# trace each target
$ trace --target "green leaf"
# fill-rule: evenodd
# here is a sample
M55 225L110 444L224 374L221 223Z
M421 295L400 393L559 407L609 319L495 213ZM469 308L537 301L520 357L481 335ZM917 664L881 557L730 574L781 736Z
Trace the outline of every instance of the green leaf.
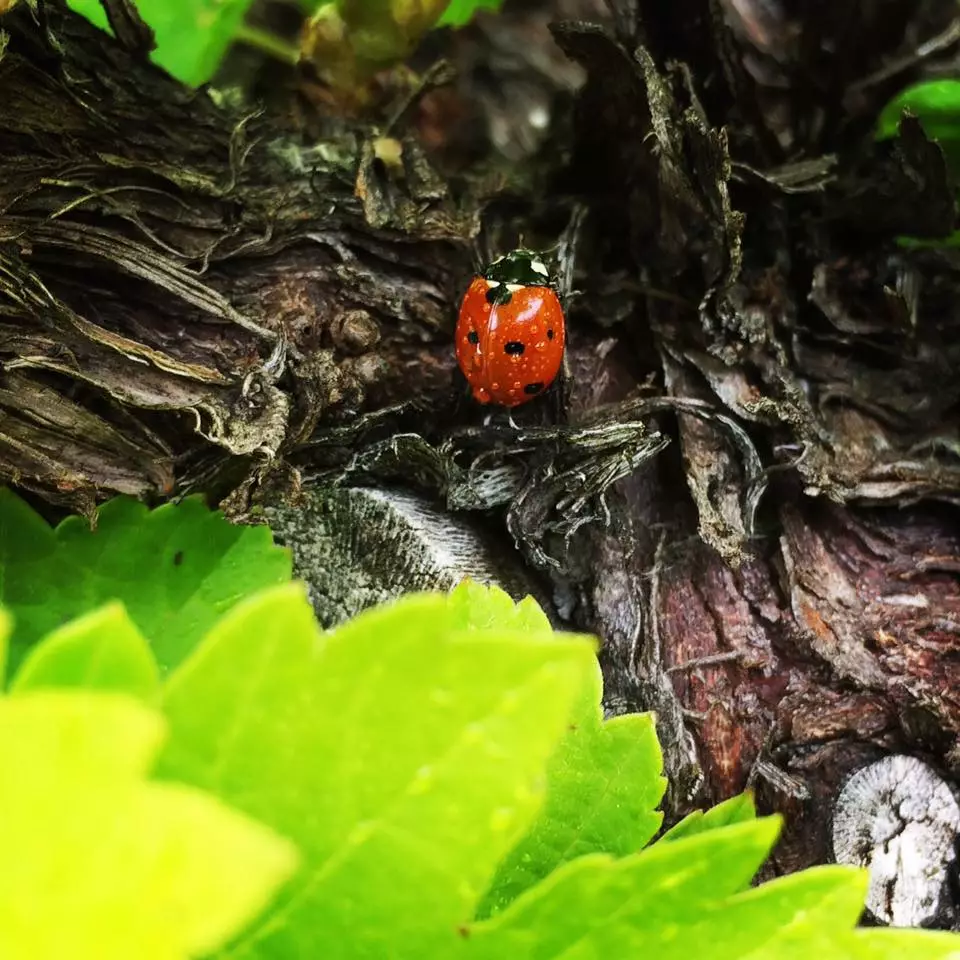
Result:
M164 738L164 722L161 714L123 695L78 691L46 690L19 697L0 697L0 770L16 769L23 777L47 775L51 770L58 775L88 775L95 778L132 779L146 774ZM0 787L9 778L2 777ZM22 725L22 737L17 725Z
M182 960L217 948L260 911L296 866L295 848L272 832L191 787L147 782L142 778L164 734L162 717L132 698L111 694L68 691L42 691L0 700L0 765L6 773L0 780L0 955L9 960Z
M652 714L626 715L604 722L601 709L602 675L596 663L580 695L569 729L547 767L548 788L546 804L532 829L504 860L478 914L483 917L500 910L515 897L561 865L577 857L593 853L606 853L621 856L639 851L659 829L663 816L656 808L665 791L666 781L661 775L662 759Z
M707 811L693 811L667 831L658 842L670 841L736 823L749 821L756 818L756 811L752 791L748 790L715 806Z
M960 79L942 79L919 83L905 89L892 99L881 112L877 122L877 138L882 140L896 136L903 111L908 110L919 118L928 137L939 140L960 140Z
M137 0L136 6L141 17L154 31L157 47L150 58L184 83L195 86L205 83L212 78L243 21L252 0ZM69 6L103 29L107 29L107 22L99 0L68 0Z
M502 5L503 0L452 0L447 7L436 25L438 27L461 27L466 25L473 17L477 10L484 9L498 11ZM334 0L299 0L299 4L307 13L312 14L323 7L330 5Z
M503 0L452 0L438 22L437 26L461 27L466 25L473 17L478 10L485 9L497 12L502 5Z
M503 590L495 585L485 586L465 577L448 595L455 626L465 629L506 629L530 633L553 633L550 621L535 600L529 596L517 603Z
M113 600L120 600L138 629L149 639L162 671L181 661L224 612L256 589L291 579L290 552L274 545L269 528L233 525L194 498L150 510L135 500L125 497L113 499L99 508L95 532L82 517L69 517L53 531L30 507L8 490L0 487L0 601L14 616L10 669L18 665L29 648L50 631Z
M960 960L960 938L951 933L905 929L858 929L839 933L834 939L835 956L844 960L941 960ZM812 949L817 950L822 949L812 940ZM816 956L825 956L821 952ZM820 941L824 939L821 932Z
M13 627L12 617L0 606L0 682L6 674L6 665L8 657L9 640ZM0 566L0 581L2 581L3 571Z
M897 244L906 249L935 249L947 247L960 247L960 231L954 231L945 237L932 239L908 237L900 237L896 238Z
M457 927L469 920L498 863L529 826L542 800L544 767L562 735L574 701L596 663L591 643L581 639L498 631L459 631L446 596L414 596L363 614L332 633L320 635L302 589L294 585L267 591L232 611L168 681L164 698L173 733L161 767L163 773L207 788L298 842L307 860L281 907L228 955L262 958L411 956L446 956L460 940Z
M112 34L112 30L101 0L66 0L69 7L86 18L96 26L103 30ZM140 7L138 3L138 12Z
M865 871L835 865L809 869L765 884L738 897L706 919L706 928L712 944L737 942L737 925L745 928L751 937L746 942L739 938L742 945L735 957L745 960L784 960L792 956L809 960L809 946L819 939L822 945L816 956L825 959L832 957L842 960L845 956L836 943L836 937L854 926L862 913L869 878ZM796 953L794 947L806 944L806 952Z
M75 620L52 633L30 650L10 685L10 692L21 693L41 688L73 686L128 693L146 700L153 698L159 690L158 666L147 642L139 632L120 603L115 602Z
M570 861L493 918L470 927L466 941L470 958L508 958L515 960L558 958L651 956L661 960L685 959L709 942L711 960L729 955L714 952L713 931L692 930L701 923L708 907L745 888L773 846L780 826L778 817L725 827L670 844L657 844L640 853L617 860L600 854Z

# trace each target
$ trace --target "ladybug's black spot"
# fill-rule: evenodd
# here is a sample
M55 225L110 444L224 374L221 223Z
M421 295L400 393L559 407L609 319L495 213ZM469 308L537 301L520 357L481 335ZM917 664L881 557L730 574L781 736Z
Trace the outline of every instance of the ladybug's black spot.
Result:
M551 328L547 330L547 336L549 340L553 340L555 335L554 330Z
M523 343L519 341L509 341L505 344L504 349L505 353L512 355L521 355L524 353L525 347Z
M490 286L486 293L486 300L493 305L504 305L509 304L512 298L512 294L504 283L498 283L498 284Z
M470 343L475 345L479 343L479 336L476 330L472 330L468 332L467 338Z
M530 395L535 395L541 392L544 388L544 382L533 382L535 383L530 383L524 386L524 393Z

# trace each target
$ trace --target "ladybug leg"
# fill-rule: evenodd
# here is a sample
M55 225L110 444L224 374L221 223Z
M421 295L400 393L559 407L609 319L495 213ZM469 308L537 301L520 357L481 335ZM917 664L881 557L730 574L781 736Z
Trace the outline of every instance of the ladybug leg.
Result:
M500 408L489 412L485 415L482 426L487 427L494 425L499 426L498 420L505 419L507 425L515 431L519 433L521 429L519 425L512 419L512 412L508 409L505 413Z

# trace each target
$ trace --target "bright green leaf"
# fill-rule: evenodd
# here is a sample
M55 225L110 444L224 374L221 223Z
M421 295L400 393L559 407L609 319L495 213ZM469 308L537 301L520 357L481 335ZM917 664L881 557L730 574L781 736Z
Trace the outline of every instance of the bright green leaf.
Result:
M903 111L907 109L919 118L928 137L940 140L960 140L960 79L940 79L920 83L907 88L888 103L881 113L877 123L877 139L888 139L896 136Z
M0 781L0 956L8 960L179 960L217 948L260 911L296 866L295 849L270 831L191 787L147 782L141 778L161 741L163 718L133 699L112 694L43 691L0 700L0 764L6 773Z
M844 960L934 960L960 960L960 937L952 933L902 929L858 929L850 931L844 931L831 938L835 956ZM826 957L818 941L812 941L810 951L805 956ZM821 932L820 941L826 939Z
M163 773L207 788L298 842L307 862L282 905L228 956L287 958L322 956L326 959L395 956L446 956L459 940L458 926L469 920L498 863L529 826L541 802L544 766L562 735L574 701L595 665L592 644L581 639L491 631L458 631L446 596L412 596L362 615L332 633L320 635L301 589L292 585L264 593L232 611L168 681L164 698L173 733L162 766Z
M9 640L13 627L12 617L0 606L0 686L2 686L2 680L5 676L6 672L6 665L8 656ZM2 580L3 571L0 567L0 580Z
M451 0L438 22L437 26L461 27L466 25L473 17L477 10L486 9L497 11L502 6L503 0ZM334 0L299 0L299 6L309 14L313 14L321 8L329 5Z
M667 785L661 776L662 758L651 715L624 716L604 723L601 710L602 680L599 666L595 664L579 697L567 731L548 767L547 801L534 826L502 864L479 912L482 917L497 910L566 861L590 853L628 854L638 851L658 830L662 816L656 809ZM450 605L457 624L470 629L514 629L535 634L550 634L551 626L543 611L530 596L517 604L501 589L465 580L450 593Z
M82 15L95 25L105 31L112 33L106 13L100 0L67 0L68 6Z
M534 599L528 596L517 604L504 590L494 585L486 586L466 578L449 593L449 602L455 625L464 629L506 629L531 633L552 633L552 627L546 615Z
M934 249L946 247L960 247L960 231L954 231L944 238L929 239L906 237L897 237L897 244L906 249Z
M29 648L50 631L113 600L120 600L138 629L149 639L162 669L168 669L182 659L225 611L255 590L291 579L291 559L288 550L274 546L269 528L233 525L194 497L152 510L130 498L115 498L99 508L95 532L82 517L69 517L53 531L34 511L10 491L0 487L0 603L14 615L10 668L15 669Z
M502 4L503 0L452 0L438 22L437 26L461 27L466 25L473 17L477 11L482 9L498 11Z
M211 79L243 21L252 0L137 0L136 6L141 17L155 31L156 49L152 55L152 60L187 85L197 86ZM102 28L107 29L107 22L99 0L68 0L69 6Z
M830 942L838 934L853 927L861 915L867 890L868 877L865 871L835 865L810 869L772 881L747 892L716 908L704 920L705 932L709 932L712 956L717 944L739 944L737 952L728 954L732 960L787 960L791 957L809 959L810 953L796 954L792 948L799 944L810 944L823 934L822 948L816 955L823 960L834 957L840 960L846 955ZM742 937L743 929L750 935L747 941Z
M114 602L69 623L50 634L30 650L10 685L10 691L20 693L41 688L75 686L127 693L145 699L152 699L159 689L159 677L157 664L148 644L126 613L121 603Z
M779 819L771 818L725 827L670 844L657 844L640 853L617 860L601 855L588 856L566 863L537 886L527 891L497 916L472 926L465 941L470 958L523 960L592 957L647 957L687 959L694 945L688 929L700 924L707 907L745 888L769 852L779 831Z
M20 776L83 774L92 778L132 780L146 775L163 741L165 725L159 713L124 695L67 690L43 690L17 697L0 697L0 771L16 770ZM0 786L9 778L0 776Z
M569 729L548 765L548 789L546 803L533 828L505 859L478 915L486 916L497 911L563 863L590 853L606 853L621 856L639 851L659 829L663 815L656 809L665 791L666 781L661 777L662 759L652 714L626 715L603 722L601 706L602 676L596 663L580 695Z
M658 842L671 841L735 823L744 822L755 819L756 811L752 791L747 791L720 803L706 811L693 811L664 834Z

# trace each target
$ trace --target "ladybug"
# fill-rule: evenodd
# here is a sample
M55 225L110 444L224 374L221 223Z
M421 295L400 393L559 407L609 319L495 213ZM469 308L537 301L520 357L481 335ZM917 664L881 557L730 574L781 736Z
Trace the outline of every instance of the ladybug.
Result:
M546 390L558 375L562 365L565 343L565 321L561 303L547 267L537 254L526 250L516 250L495 260L471 282L461 305L455 336L455 344L458 363L470 386L475 399L482 404L494 403L507 407L513 407L529 401Z

